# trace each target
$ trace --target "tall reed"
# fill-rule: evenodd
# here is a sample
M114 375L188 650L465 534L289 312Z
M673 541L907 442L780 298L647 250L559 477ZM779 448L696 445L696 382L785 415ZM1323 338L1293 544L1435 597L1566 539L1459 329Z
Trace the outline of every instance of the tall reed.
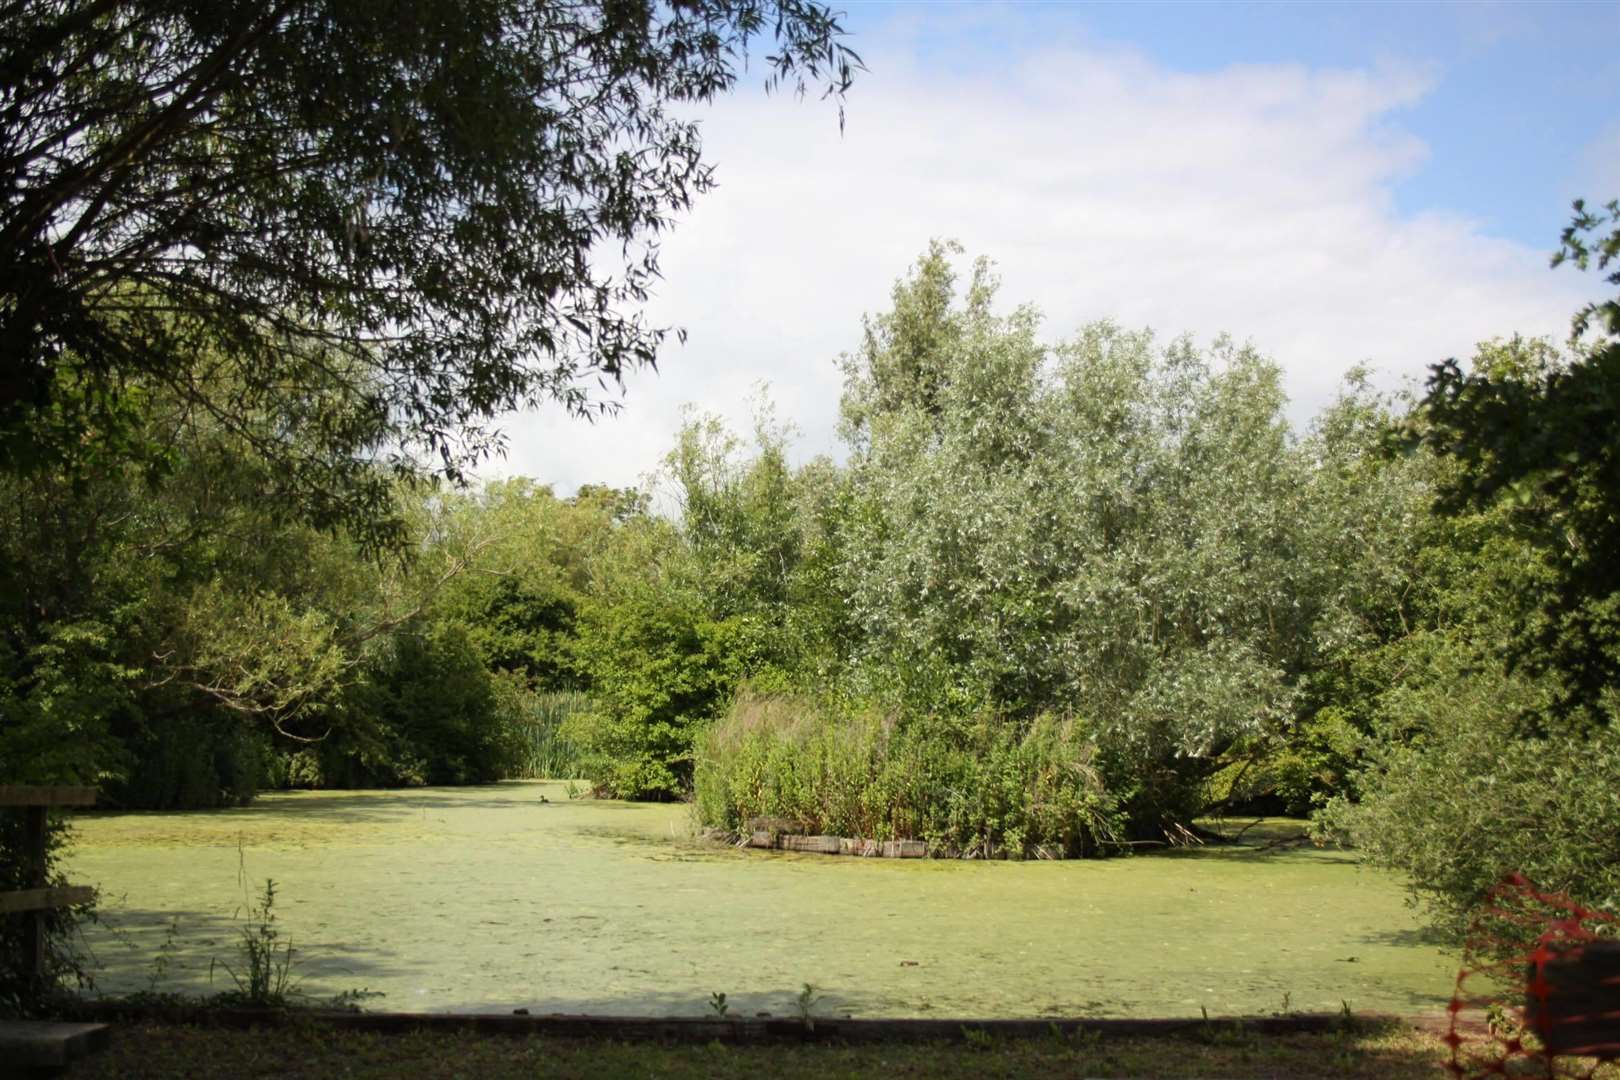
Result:
M580 776L580 750L561 730L568 717L590 710L591 700L587 694L571 691L541 692L523 689L512 692L508 706L511 722L521 748L517 765L512 776L523 779L571 779Z
M1124 830L1118 801L1105 784L1095 747L1084 724L1073 718L1043 715L1026 722L988 715L964 721L928 716L904 717L872 711L844 712L803 699L743 694L699 743L694 796L703 823L740 832L755 817L785 818L797 831L876 839L922 839L937 853L977 857L1061 857L1098 854L1119 846Z

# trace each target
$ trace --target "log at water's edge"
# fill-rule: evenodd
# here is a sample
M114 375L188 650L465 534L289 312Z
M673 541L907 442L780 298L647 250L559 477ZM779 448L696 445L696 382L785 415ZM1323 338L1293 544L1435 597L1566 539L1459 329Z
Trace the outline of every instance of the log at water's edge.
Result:
M751 831L742 845L753 848L863 857L906 858L926 858L929 853L927 842L917 840L894 840L880 841L862 838L786 833L773 829L755 826L768 819L754 819L749 822Z
M779 845L783 850L836 855L841 853L841 838L827 835L784 835L779 838Z

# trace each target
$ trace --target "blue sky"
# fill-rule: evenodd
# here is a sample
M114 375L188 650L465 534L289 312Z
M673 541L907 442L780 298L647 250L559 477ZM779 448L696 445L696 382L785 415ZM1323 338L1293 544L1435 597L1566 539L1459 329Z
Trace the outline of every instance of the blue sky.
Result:
M627 381L620 416L585 427L547 409L510 418L510 457L489 473L530 475L566 491L585 481L632 485L655 471L689 405L746 432L760 386L802 433L799 456L840 452L834 433L841 380L836 358L858 344L862 315L884 309L890 287L933 238L953 238L997 263L1005 305L1036 304L1053 343L1100 318L1206 343L1227 332L1281 365L1293 423L1303 431L1353 366L1369 365L1389 388L1420 382L1431 364L1512 332L1562 340L1574 307L1598 293L1596 276L1546 268L1573 197L1620 198L1620 2L1556 4L1296 4L848 3L845 22L870 68L850 93L844 132L830 103L761 94L758 69L702 115L706 151L720 181L663 243L664 280L647 317L688 330L688 341Z
M1567 207L1575 196L1597 201L1620 196L1620 2L1578 2L1496 3L1098 3L1042 2L984 4L860 2L844 7L854 46L895 33L912 39L923 62L940 70L991 71L1009 55L1062 42L1133 50L1173 70L1210 72L1236 65L1298 64L1316 68L1373 69L1394 64L1424 69L1434 80L1427 94L1390 120L1421 138L1428 147L1427 161L1391 186L1400 211L1446 210L1476 218L1497 235L1550 249L1568 218Z

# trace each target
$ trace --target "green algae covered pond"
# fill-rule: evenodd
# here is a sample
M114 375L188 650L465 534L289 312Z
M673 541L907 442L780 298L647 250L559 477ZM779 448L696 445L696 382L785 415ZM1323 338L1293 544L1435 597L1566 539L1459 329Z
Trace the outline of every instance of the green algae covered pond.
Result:
M245 893L277 881L276 926L295 949L300 990L316 999L362 988L385 995L367 1004L389 1010L671 1015L708 1013L711 993L724 992L733 1015L797 1015L796 997L806 982L816 987L818 1014L880 1017L1178 1016L1336 1010L1346 1001L1353 1009L1413 1013L1442 1008L1450 993L1456 961L1423 937L1398 881L1356 865L1346 853L1305 848L1213 847L1100 861L1018 863L863 859L732 849L695 839L687 807L568 799L561 783L509 783L473 788L271 794L247 808L226 811L80 814L67 867L71 880L100 886L102 916L84 938L100 992L227 990L246 913Z

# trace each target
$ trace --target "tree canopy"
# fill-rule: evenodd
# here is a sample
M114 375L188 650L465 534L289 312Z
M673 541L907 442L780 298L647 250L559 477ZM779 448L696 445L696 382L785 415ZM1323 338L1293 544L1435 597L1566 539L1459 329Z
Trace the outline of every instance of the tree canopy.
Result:
M1549 587L1528 588L1518 605L1521 614L1508 646L1510 658L1536 672L1555 674L1564 685L1555 712L1601 715L1600 703L1620 682L1620 516L1616 516L1616 493L1620 491L1620 297L1586 304L1573 318L1571 357L1566 359L1544 343L1515 342L1511 347L1486 350L1469 371L1453 360L1436 367L1410 437L1457 461L1461 467L1440 493L1440 509L1452 515L1481 508L1505 497L1516 509L1515 526L1550 562L1554 575ZM1620 287L1620 200L1611 200L1602 211L1591 211L1579 200L1552 265L1571 262L1584 271L1594 262L1610 287Z
M637 309L658 273L658 236L713 180L690 109L731 88L755 38L774 36L765 83L842 97L859 65L833 13L813 0L577 0L0 0L0 467L24 471L101 449L139 457L144 425L129 422L131 385L155 384L232 432L267 463L267 496L320 527L345 524L381 541L382 464L397 474L431 468L452 478L501 445L489 422L504 411L547 399L587 412L627 369L653 364L667 329L646 325Z

